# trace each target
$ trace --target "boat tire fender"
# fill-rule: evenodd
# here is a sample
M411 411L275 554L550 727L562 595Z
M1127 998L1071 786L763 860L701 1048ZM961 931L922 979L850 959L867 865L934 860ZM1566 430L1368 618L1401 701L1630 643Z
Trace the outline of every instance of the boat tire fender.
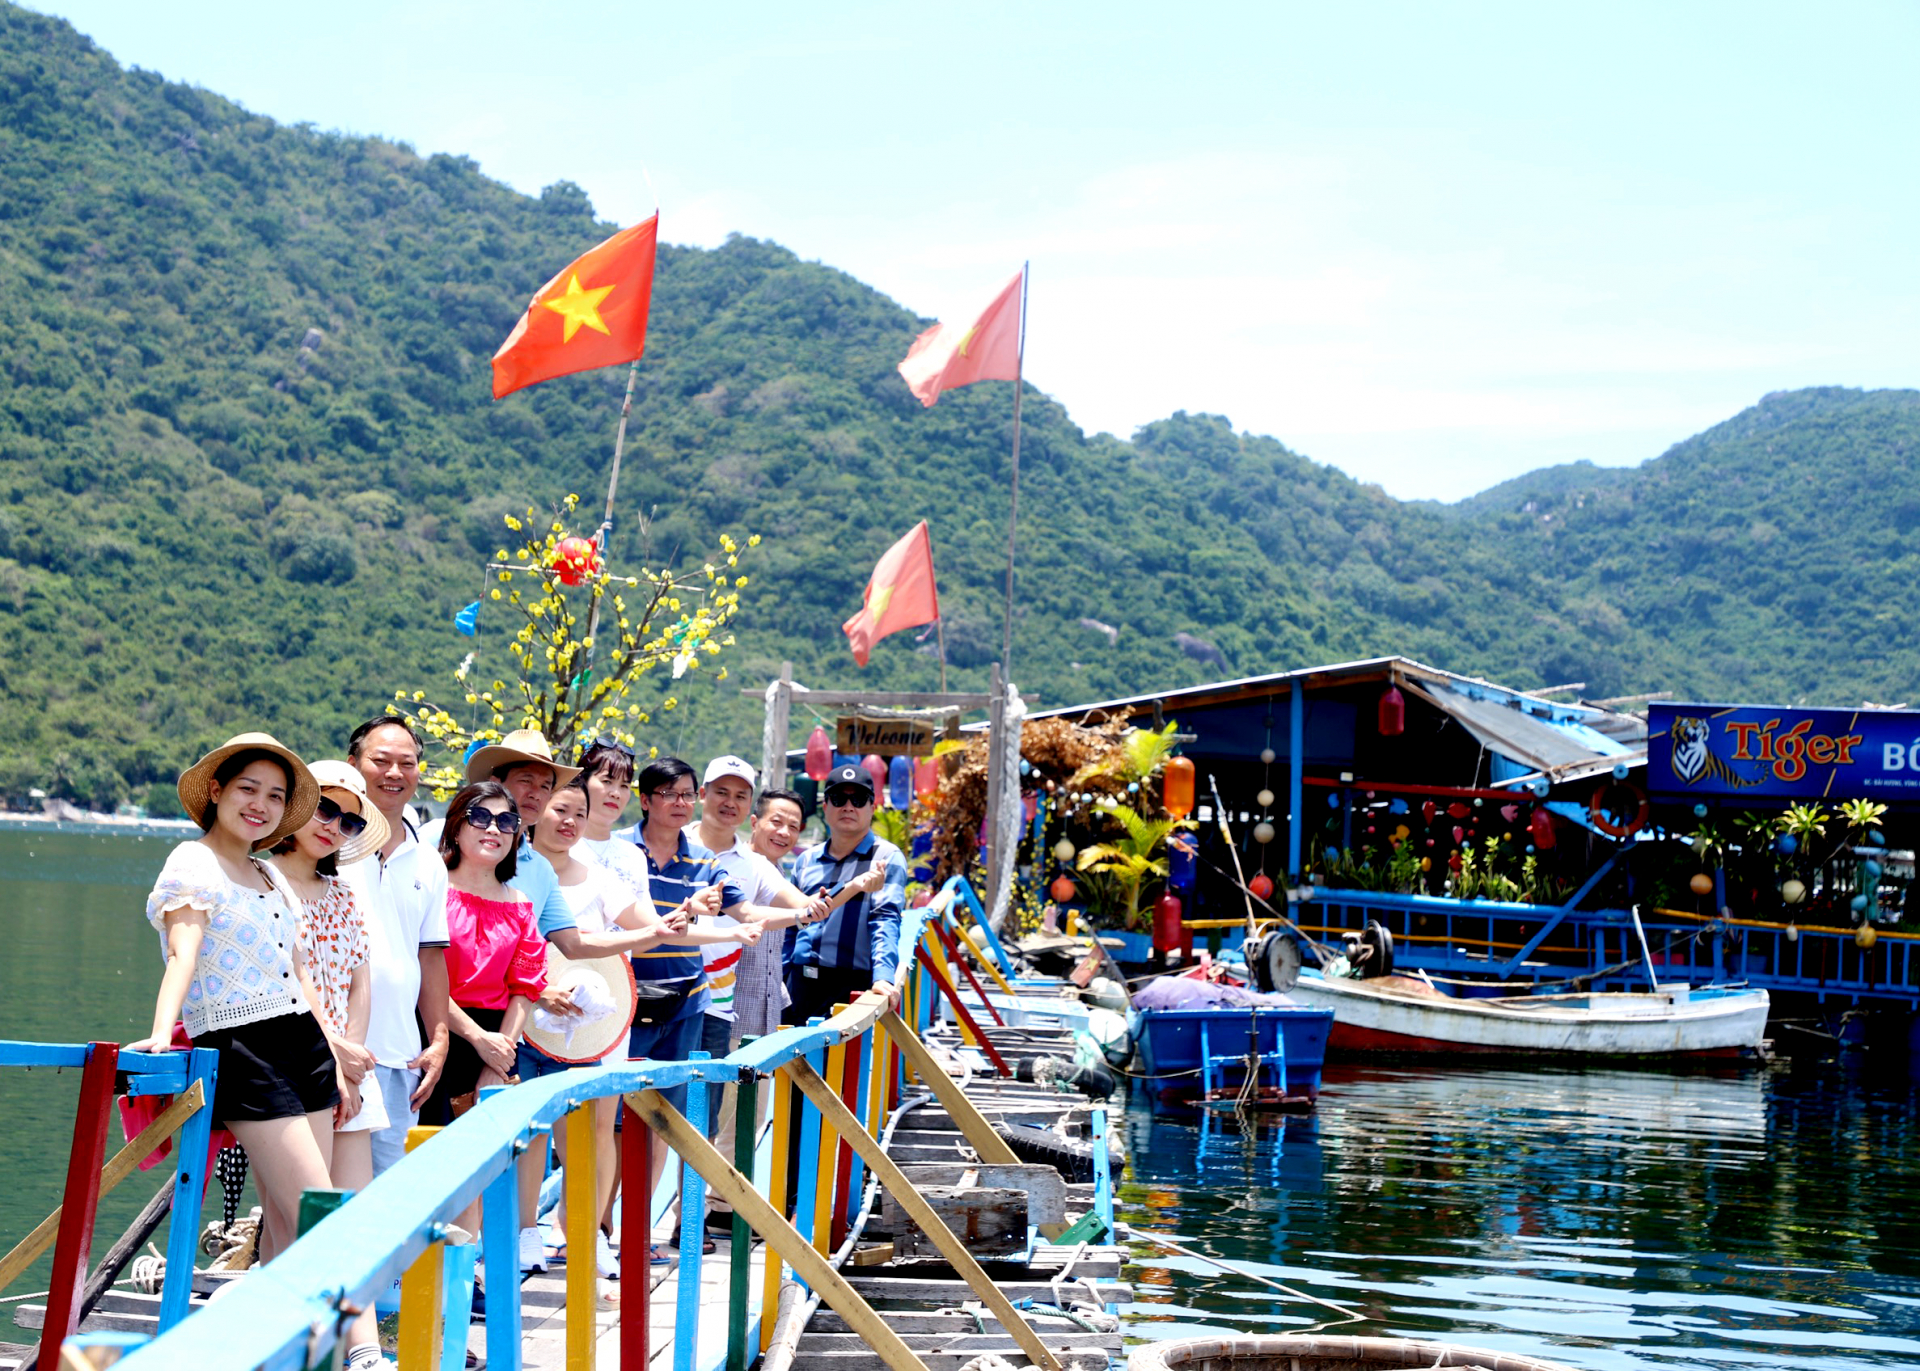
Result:
M1027 1124L1001 1123L993 1129L1022 1161L1052 1165L1072 1183L1088 1183L1094 1180L1093 1145L1067 1139L1047 1129Z
M1263 988L1275 992L1290 992L1297 984L1302 964L1301 954L1298 946L1288 934L1282 931L1275 931L1268 938L1262 952L1266 984Z

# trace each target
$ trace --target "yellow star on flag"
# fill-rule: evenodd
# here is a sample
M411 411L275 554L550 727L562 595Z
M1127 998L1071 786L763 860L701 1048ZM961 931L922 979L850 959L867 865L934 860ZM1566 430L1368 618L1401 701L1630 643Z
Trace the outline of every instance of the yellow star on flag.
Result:
M890 583L876 588L873 593L868 605L870 617L876 622L884 616L888 604L893 594L893 587Z
M569 342L583 325L603 334L609 334L610 330L600 317L598 307L604 298L614 290L613 286L583 289L576 274L570 276L567 290L564 294L541 302L544 307L563 317L563 342Z
M959 356L964 357L968 356L968 348L978 330L978 324L969 327L962 336L956 350Z

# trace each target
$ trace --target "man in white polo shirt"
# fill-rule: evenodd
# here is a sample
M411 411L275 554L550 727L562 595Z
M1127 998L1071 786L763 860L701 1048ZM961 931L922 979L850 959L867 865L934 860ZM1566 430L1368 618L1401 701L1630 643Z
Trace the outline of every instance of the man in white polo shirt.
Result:
M408 1131L443 1070L448 1047L447 872L435 849L422 843L406 818L405 808L417 790L422 742L403 720L381 715L353 730L347 756L364 778L371 798L389 824L389 838L376 860L355 862L340 869L367 926L372 994L366 1045L376 1058L374 1072L387 1108L389 1127L371 1135L373 1169L376 1176L402 1159Z

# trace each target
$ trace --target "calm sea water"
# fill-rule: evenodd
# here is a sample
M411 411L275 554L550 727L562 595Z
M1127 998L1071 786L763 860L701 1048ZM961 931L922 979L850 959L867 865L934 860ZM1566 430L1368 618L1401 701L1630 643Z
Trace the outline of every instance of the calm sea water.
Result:
M1137 1103L1122 1120L1133 1162L1119 1204L1127 1222L1360 1314L1340 1331L1445 1338L1597 1368L1920 1368L1920 1090L1903 1062L1846 1066L1805 1062L1797 1069L1706 1076L1624 1072L1347 1070L1330 1072L1317 1114L1239 1127L1232 1116L1156 1115ZM143 918L144 895L175 838L0 832L0 1037L72 1042L143 1034L160 972L157 940ZM1323 1307L1185 1257L1157 1255L1143 1243L1133 1270L1135 1336L1298 1329L1338 1317ZM0 1248L8 1247L58 1203L79 1073L0 1070ZM102 1205L101 1232L117 1234L166 1176L139 1172ZM45 1259L6 1296L44 1289ZM11 1324L10 1303L0 1305L0 1341Z
M1240 1128L1233 1119L1156 1116L1137 1104L1125 1120L1133 1167L1119 1206L1127 1222L1359 1314L1330 1332L1453 1340L1595 1368L1883 1368L1920 1366L1920 1151L1916 1147L1918 1089L1902 1060L1891 1078L1833 1064L1715 1076L1618 1071L1345 1069L1329 1073L1316 1115ZM1340 1318L1325 1308L1187 1258L1137 1245L1135 1336L1178 1337L1228 1329L1281 1333Z

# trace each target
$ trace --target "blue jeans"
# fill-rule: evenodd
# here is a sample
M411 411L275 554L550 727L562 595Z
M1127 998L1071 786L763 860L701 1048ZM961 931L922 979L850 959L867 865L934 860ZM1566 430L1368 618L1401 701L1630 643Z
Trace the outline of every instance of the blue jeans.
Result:
M646 1025L635 1024L630 1030L629 1058L669 1062L688 1061L692 1052L700 1049L709 996L705 989L687 998L671 1018L663 1023ZM660 1090L663 1097L678 1111L685 1113L687 1086L683 1083Z

